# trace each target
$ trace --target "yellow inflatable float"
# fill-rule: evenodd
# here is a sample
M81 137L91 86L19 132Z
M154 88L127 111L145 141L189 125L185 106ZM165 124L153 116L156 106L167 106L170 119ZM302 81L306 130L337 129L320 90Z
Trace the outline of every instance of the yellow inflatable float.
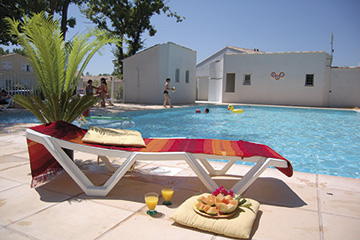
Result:
M230 106L229 104L227 110L229 111L230 110L234 113L242 113L245 111L242 109L234 109L234 106L230 104Z

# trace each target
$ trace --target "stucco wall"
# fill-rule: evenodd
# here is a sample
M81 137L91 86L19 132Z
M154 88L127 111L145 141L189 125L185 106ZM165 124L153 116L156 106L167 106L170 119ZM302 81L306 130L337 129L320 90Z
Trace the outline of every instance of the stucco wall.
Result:
M360 67L356 68L331 68L331 75L330 88L331 92L329 94L329 107L360 107Z
M124 102L131 102L153 104L161 104L165 101L163 94L166 77L171 79L170 87L176 87L176 92L169 92L173 104L188 103L195 103L196 81L196 74L195 70L196 66L196 52L181 46L171 43L168 43L155 46L124 60L124 85L125 93ZM175 73L176 69L180 69L180 82L175 82ZM189 72L189 83L185 83L185 78L187 69Z
M26 57L23 56L18 54L11 54L7 55L4 55L0 57L0 71L3 72L11 72L17 74L33 74L32 67L30 70L32 71L26 71L26 69L23 69L23 64L30 65L30 64ZM9 71L10 70L4 70L3 67L3 62L11 63L12 67L13 68Z
M206 59L197 65L196 70L196 76L199 77L210 76L210 64L214 62L219 60L222 61L224 57L225 54L230 53L240 53L240 51L232 50L234 49L225 48L220 51L216 53L207 59Z
M153 47L124 60L124 89L124 102L145 103L154 103L159 102L161 96L158 94L160 90L158 85L159 79L159 52L157 47Z
M222 51L217 53L210 58L205 60L204 61L204 62L198 64L196 70L196 75L197 77L210 76L210 64L215 61L220 60L222 60L225 53L231 53L231 50L226 50L228 51Z
M171 79L171 84L169 85L176 87L176 92L170 94L173 104L193 103L195 102L196 88L196 51L194 51L178 45L169 43L171 44L166 44L169 48L168 69L168 75ZM179 69L180 75L180 82L175 82L175 73L176 69ZM189 83L185 82L186 75L186 71L189 71ZM161 85L164 86L165 82L164 80Z
M208 100L209 84L209 77L197 77L197 100L202 101L206 101Z
M268 104L298 105L307 106L327 106L328 102L328 93L330 67L329 69L328 53L322 52L293 52L291 53L274 53L252 54L228 54L224 56L223 96L221 101L226 102L253 103ZM225 92L226 86L226 73L235 73L235 93ZM305 86L305 78L306 74L314 74L314 86ZM245 74L251 74L251 85L243 85L244 78ZM278 76L282 71L285 75L278 80L271 76L272 71Z
M37 85L37 81L36 76L27 58L21 55L17 54L10 54L6 55L0 56L0 88L4 88L11 94L11 90L15 87L24 87L28 89L34 89Z

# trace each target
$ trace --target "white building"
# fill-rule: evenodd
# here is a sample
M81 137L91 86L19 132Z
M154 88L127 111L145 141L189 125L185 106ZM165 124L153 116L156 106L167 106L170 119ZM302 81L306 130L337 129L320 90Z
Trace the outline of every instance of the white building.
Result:
M354 106L360 107L360 67L331 67L331 77L329 95L329 106L336 107L356 107Z
M138 53L130 57L123 60L124 102L130 103L161 104L165 101L163 93L166 78L171 78L170 87L176 87L176 91L170 93L171 100L173 104L195 103L196 81L196 51L169 42L165 44L159 44Z
M346 68L331 67L331 56L325 52L297 52L269 53L254 51L255 52L233 53L226 53L221 55L222 59L208 59L206 63L209 67L207 71L203 69L199 69L198 80L205 79L207 73L209 84L208 89L208 100L211 101L227 103L247 103L292 105L311 106L334 107L351 107L360 106L360 67Z
M221 91L219 91L222 87L223 67L223 63L224 55L232 53L234 54L253 53L257 53L259 52L258 48L253 50L249 49L227 46L201 62L196 66L197 88L197 100L204 100L214 102L221 102Z
M222 102L256 103L310 106L327 106L328 102L328 95L330 83L330 56L325 52L294 52L290 53L273 53L251 54L237 54L225 55L224 60L224 72L223 91Z

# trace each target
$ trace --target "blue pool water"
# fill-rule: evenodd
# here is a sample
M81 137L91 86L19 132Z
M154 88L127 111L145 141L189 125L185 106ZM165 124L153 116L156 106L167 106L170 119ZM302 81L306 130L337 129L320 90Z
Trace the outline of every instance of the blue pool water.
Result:
M360 114L354 111L319 109L250 106L240 106L246 111L242 114L234 114L226 110L228 106L199 106L193 107L120 113L112 116L130 116L136 124L132 129L140 131L144 137L174 137L227 139L236 140L241 139L247 141L262 143L269 146L292 162L295 171L323 174L347 177L360 178L360 122ZM110 122L102 120L88 122L85 127L91 125L102 125L108 127L119 127L119 122ZM35 118L30 116L14 117L11 122L37 122ZM195 110L199 107L202 111L207 107L211 110L209 114L196 114ZM4 121L2 114L0 114L0 122Z

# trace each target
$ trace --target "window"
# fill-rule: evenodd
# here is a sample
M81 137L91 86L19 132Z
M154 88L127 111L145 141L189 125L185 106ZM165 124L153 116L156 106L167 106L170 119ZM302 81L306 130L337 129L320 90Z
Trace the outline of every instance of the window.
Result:
M227 73L226 76L226 81L225 92L235 92L235 73Z
M245 74L244 76L244 80L243 85L251 85L251 75L249 74Z
M180 82L180 69L176 69L175 74L175 82Z
M24 63L22 65L22 71L25 72L32 72L33 70L31 65Z
M185 77L185 82L188 83L189 83L189 70L186 70Z
M2 62L2 70L7 71L11 71L12 69L12 63L10 62Z
M306 74L305 85L306 86L314 86L314 74Z

